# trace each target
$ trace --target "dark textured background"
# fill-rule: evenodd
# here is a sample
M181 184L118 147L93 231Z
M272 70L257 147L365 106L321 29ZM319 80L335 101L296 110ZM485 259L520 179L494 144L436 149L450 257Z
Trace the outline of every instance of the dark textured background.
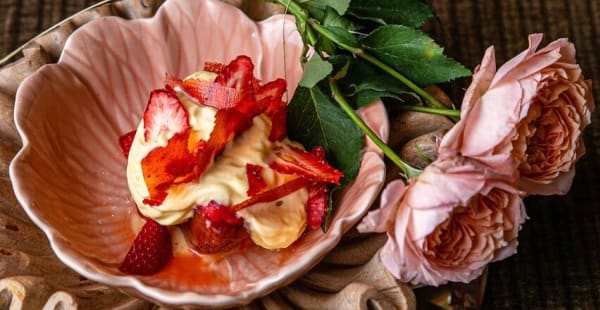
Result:
M587 154L579 163L574 186L570 193L563 197L533 197L526 200L529 219L520 235L519 253L508 260L491 265L483 309L600 309L600 164L600 117L594 112L592 126L587 129L585 135ZM578 52L577 57L587 78L600 81L598 62L600 47L600 0L431 0L439 19L427 26L440 45L445 47L448 54L471 68L478 64L485 48L490 45L496 45L497 64L501 64L527 47L527 34L540 31L546 34L545 43L566 35L575 43ZM77 11L97 1L89 0L0 0L0 55L4 55L47 27ZM460 101L464 87L468 85L468 79L445 86L455 100ZM598 90L594 96L598 103Z

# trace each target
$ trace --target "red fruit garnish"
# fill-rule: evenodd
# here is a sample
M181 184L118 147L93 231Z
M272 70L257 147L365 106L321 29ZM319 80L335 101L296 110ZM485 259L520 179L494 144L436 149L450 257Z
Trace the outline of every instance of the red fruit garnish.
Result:
M249 186L247 193L248 196L254 196L258 193L264 190L268 186L262 176L263 168L262 166L250 164L248 163L246 166L246 173Z
M243 219L239 218L236 214L230 207L224 206L219 204L212 200L207 206L198 206L197 210L202 213L205 218L209 220L213 224L225 224L237 226L243 224Z
M145 134L144 136L146 141L156 141L161 132L165 132L170 135L183 132L190 127L188 121L188 113L177 97L172 91L164 89L159 89L152 92L147 106L143 116Z
M269 138L273 141L285 138L286 116L286 105L281 98L286 89L286 80L278 79L259 87L259 83L253 76L254 65L248 56L239 56L226 66L206 64L219 74L213 83L206 83L196 80L184 81L167 76L167 89L154 91L144 117L146 123L146 113L151 117L153 111L169 111L175 119L174 123L181 123L177 120L184 116L185 122L179 127L163 119L162 122L149 120L148 124L164 124L159 126L152 126L145 133L151 137L157 136L164 129L170 133L175 130L175 134L164 148L158 148L150 152L142 162L143 173L150 195L145 201L152 205L160 205L165 197L165 193L172 184L184 183L200 176L222 152L228 143L252 126L254 116L264 113L272 119L272 126ZM186 150L184 140L189 140L189 132L187 138L178 134L188 132L187 113L172 90L173 85L178 85L203 102L218 108L215 118L215 124L209 138L200 152L193 148ZM219 91L227 89L226 99L220 98ZM249 193L255 190L261 189L253 185ZM235 96L231 101L231 89L233 89ZM215 104L209 102L213 99L221 101ZM195 156L197 165L191 164Z
M205 62L203 70L206 71L216 73L218 74L222 72L225 67L225 65L221 63L211 62Z
M211 201L208 206L198 206L194 215L191 220L182 225L183 231L190 248L199 253L204 254L209 254L223 252L232 249L240 244L241 242L249 237L247 232L243 225L243 220L236 217L235 213L228 207L219 205Z
M172 250L171 237L167 228L149 219L144 225L138 234L124 260L118 269L123 273L139 275L151 275L160 271L168 262L172 256Z
M279 141L287 136L287 106L284 101L280 101L280 106L269 116L272 122L272 127L269 136L269 141Z
M205 62L205 64L203 70L206 71L215 73L219 74L225 69L226 65L221 63L211 62ZM253 78L253 86L255 91L258 89L260 84L260 80L254 77Z
M152 205L160 205L166 196L166 190L173 184L178 184L188 182L194 179L199 175L197 165L198 152L202 152L204 144L202 141L192 146L190 151L189 140L191 128L189 128L183 132L176 134L170 139L165 147L158 147L149 152L147 156L143 158L141 164L145 182L149 192L150 196L147 202Z
M256 91L254 96L256 103L261 109L265 111L267 115L272 114L279 106L284 92L285 92L287 84L285 80L281 79L276 79L262 86Z
M343 177L343 173L326 163L318 154L320 150L313 153L302 150L301 149L285 145L282 145L277 147L273 150L269 166L276 171L287 174L292 174L317 182L321 182L339 184L340 177Z
M163 190L159 194L155 195L155 198L147 198L143 199L143 203L154 207L159 206L163 203L166 198L167 194L167 192Z
M215 79L215 83L227 87L235 89L236 93L235 102L234 107L240 102L251 97L253 89L253 72L254 66L250 58L243 55L239 56L227 65L223 69Z
M309 196L306 207L307 223L310 227L314 229L318 228L322 224L327 210L328 198L328 185L324 183L318 183L310 186L308 190L309 190Z
M123 135L119 137L119 143L123 153L127 159L129 154L131 146L133 142L136 132L135 130L132 131Z
M285 80L281 79L277 79L262 86L256 91L255 96L256 104L264 110L266 115L271 119L272 125L269 137L270 141L277 141L283 139L286 135L287 107L286 103L281 100L287 84Z
M270 190L264 191L242 202L231 207L236 212L237 212L245 208L258 203L265 202L269 202L274 201L298 190L308 186L312 183L310 180L302 178L296 178Z
M219 109L224 109L233 107L234 100L236 95L236 90L232 88L223 86L217 83L195 79L180 80L180 79L167 75L166 78L166 85L169 87L179 86L189 95L197 99L202 105L209 106Z
M236 92L236 96L232 104L232 108L219 110L215 117L215 125L207 142L205 151L201 153L198 162L198 170L200 174L210 165L216 156L220 155L227 143L252 126L253 117L261 113L261 109L256 104L252 95L252 76L253 65L250 59L246 56L239 56L228 65L224 67L219 76L215 79L215 83L223 86L235 88Z

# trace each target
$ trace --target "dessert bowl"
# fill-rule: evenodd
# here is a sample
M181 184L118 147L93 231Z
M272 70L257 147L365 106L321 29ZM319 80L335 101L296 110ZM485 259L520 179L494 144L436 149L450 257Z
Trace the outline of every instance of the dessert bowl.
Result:
M245 304L293 281L311 268L340 241L342 235L364 215L379 193L384 180L384 165L380 153L368 143L364 148L358 178L339 196L327 231L310 230L289 248L271 252L254 245L232 255L204 256L189 254L180 238L174 237L175 256L163 271L151 276L134 276L121 273L118 269L143 222L138 214L127 185L126 172L127 159L122 154L118 142L119 136L137 127L151 90L163 87L165 73L183 77L202 69L204 62L227 63L240 54L248 55L254 61L256 77L268 81L282 76L288 81L287 95L291 98L302 74L299 58L303 47L292 16L277 15L257 23L233 6L214 0L192 1L172 0L166 2L152 19L129 21L114 17L101 18L78 29L69 39L57 64L46 65L26 80L18 90L15 106L15 121L24 145L11 164L10 174L16 196L28 215L46 234L55 253L64 263L85 277L120 289L129 294L163 304L184 306L223 307ZM388 133L387 117L380 101L360 112L362 116L384 139Z

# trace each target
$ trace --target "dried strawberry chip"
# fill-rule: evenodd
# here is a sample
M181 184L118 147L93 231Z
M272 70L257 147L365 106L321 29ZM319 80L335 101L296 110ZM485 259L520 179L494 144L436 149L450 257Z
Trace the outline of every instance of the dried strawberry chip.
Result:
M247 193L248 196L254 196L258 193L264 190L267 186L262 174L263 172L263 168L262 166L250 164L248 163L246 166L246 174L249 186Z
M251 95L253 90L253 72L254 66L251 60L248 56L240 55L225 67L223 69L215 79L215 83L228 87L236 89L236 101L239 101Z
M205 62L203 70L206 71L215 73L219 74L220 73L224 70L225 66L224 64L215 62Z
M220 155L229 141L233 140L235 136L243 132L252 125L252 118L248 118L246 115L231 109L219 110L215 117L215 125L207 143L204 151L200 153L198 161L198 173L202 174L205 170L212 162L216 156Z
M223 86L214 82L195 79L189 79L183 80L167 75L166 78L166 85L173 88L178 86L184 90L189 95L197 99L200 104L213 107L217 109L222 109L231 108L234 106L234 102L236 95L236 90L232 88Z
M237 212L245 208L258 203L265 202L270 202L286 196L300 189L311 185L312 181L302 178L296 178L270 190L264 191L244 201L233 206L232 209Z
M205 71L211 72L219 74L225 69L226 65L221 63L211 62L206 62L203 69ZM252 80L253 85L253 89L256 91L260 86L261 81L253 76L253 82Z
M314 154L297 148L285 145L280 145L273 150L269 166L276 171L287 174L293 174L313 181L338 184L341 177L343 177L343 173L329 165L323 160Z
M205 147L199 152L190 151L186 152L183 147L183 138L179 137L162 149L154 150L145 158L146 162L144 173L145 180L150 192L149 202L153 204L160 202L164 199L164 193L173 184L188 181L203 174L216 157L220 155L229 142L252 126L254 116L264 113L271 117L273 125L269 136L270 140L279 140L285 137L286 109L285 103L280 100L286 88L286 82L280 78L261 87L253 75L254 66L248 56L239 56L226 66L219 66L212 64L208 64L209 69L219 72L214 83L210 84L195 80L183 81L167 76L167 88L164 92L172 94L172 87L177 85L199 97L205 104L212 100L210 92L214 90L218 93L219 89L233 89L235 93L235 99L212 105L219 109L215 117L215 124ZM197 165L191 165L190 159L197 154ZM162 164L157 161L168 159L167 163ZM211 89L213 84L220 88ZM217 93L214 99L220 99ZM169 154L173 148L173 154Z
M172 250L171 237L167 228L151 220L147 220L141 230L138 234L124 260L119 267L120 271L128 274L143 275L151 275L160 271L168 262L172 256Z
M327 210L328 198L328 185L324 183L319 183L311 185L308 189L309 191L309 196L306 207L307 223L311 228L315 229L319 227L323 222Z
M285 80L281 79L276 79L260 87L255 93L254 97L257 105L259 105L268 115L272 113L279 107L281 99L286 89L287 84Z
M198 175L197 162L199 148L190 152L188 145L191 129L189 128L185 131L175 135L170 139L165 147L158 147L149 152L147 156L142 159L142 170L147 187L150 195L149 199L155 203L164 200L166 190L173 184L180 183L193 179ZM200 148L202 144L198 144Z
M130 150L132 144L136 133L136 131L134 130L130 132L123 135L119 137L119 144L125 157L128 157Z
M202 254L209 254L227 251L234 248L249 237L247 232L243 225L243 221L235 216L235 213L228 207L219 205L211 201L208 206L198 207L192 219L182 225L184 235L191 249Z
M188 121L188 113L175 94L171 91L167 89L161 89L152 91L149 101L143 116L145 133L144 137L146 141L156 141L161 132L165 132L169 135L173 134L180 133L190 128Z
M198 171L201 175L207 167L211 164L216 156L220 155L227 143L252 126L253 117L262 112L256 104L252 95L252 76L253 65L250 59L246 56L239 56L228 65L224 67L219 76L215 79L215 83L227 87L233 87L236 91L236 96L232 108L224 109L219 110L215 117L215 124L207 143L205 151L201 153L198 162Z
M259 106L272 121L272 126L269 138L272 141L280 140L286 136L287 107L285 102L281 100L287 84L285 80L281 79L277 79L262 86L257 90L254 97L257 105Z
M280 101L280 106L269 116L271 120L272 124L271 130L269 136L269 141L277 141L281 140L287 136L287 107L284 101Z

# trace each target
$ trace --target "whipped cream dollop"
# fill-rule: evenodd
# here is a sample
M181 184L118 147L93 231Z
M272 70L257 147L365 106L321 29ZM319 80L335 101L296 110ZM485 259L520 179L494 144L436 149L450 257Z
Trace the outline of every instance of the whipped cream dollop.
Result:
M222 154L215 158L214 163L195 181L171 186L164 201L158 206L147 205L144 201L149 195L142 170L142 161L154 148L166 146L170 137L164 134L154 141L146 142L144 136L144 124L142 119L133 140L128 158L127 173L128 185L133 198L140 212L145 216L154 220L162 225L175 225L185 222L193 216L197 205L207 205L211 200L227 207L248 200L247 190L249 186L245 167L248 163L264 167L263 178L271 188L286 183L290 177L268 168L266 161L275 146L280 143L298 145L286 139L279 142L270 142L269 137L271 125L270 119L262 114L253 118L253 126L227 145ZM252 240L258 245L268 249L285 248L295 241L303 232L306 226L305 204L308 198L307 189L301 189L273 202L258 203L236 213L243 219ZM189 114L189 122L194 137L200 140L208 140L213 129L217 110L211 107L201 105L194 99L181 90L176 88L177 96ZM209 72L200 72L186 78L213 81L217 74Z

